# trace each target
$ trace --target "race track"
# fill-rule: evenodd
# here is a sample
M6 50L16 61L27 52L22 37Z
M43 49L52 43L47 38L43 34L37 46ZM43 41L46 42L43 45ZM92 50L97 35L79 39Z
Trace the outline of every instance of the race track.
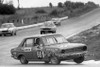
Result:
M22 67L25 67L25 66L35 66L38 67L38 66L43 66L43 67L46 66L47 67L51 65L45 65L46 64L40 63L38 64L38 63L31 63L27 65L21 65L19 61L12 58L11 57L10 51L12 48L17 47L22 40L23 38L27 36L32 36L41 33L39 32L40 31L39 28L36 27L36 28L25 29L25 30L22 30L17 32L17 36L6 36L6 37L3 36L3 37L0 37L0 66L22 66ZM96 25L100 24L100 8L96 9L88 13L79 17L71 18L71 19L69 19L62 21L62 25L60 27L57 28L57 33L59 33L65 36L65 37L68 37L76 34L84 30L88 29ZM58 65L62 67L62 66L66 66L66 65L70 67L74 66L75 67L77 66L78 67L78 66L86 67L86 66L88 67L87 65L90 65L90 66L92 67L93 65L91 66L91 63L88 63L88 62L83 62L83 64L80 65L76 65L74 62L70 62L68 63L66 62L66 63L63 63L62 61L61 65ZM94 61L94 65L97 65Z

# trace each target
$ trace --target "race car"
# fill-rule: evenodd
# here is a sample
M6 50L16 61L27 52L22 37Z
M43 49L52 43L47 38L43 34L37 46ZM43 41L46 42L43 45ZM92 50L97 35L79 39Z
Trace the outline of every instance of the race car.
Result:
M59 34L46 34L42 35L37 35L25 37L19 45L18 47L11 49L11 57L15 58L13 59L21 60L19 61L23 64L28 64L29 61L44 61L46 63L56 64L60 64L61 61L72 60L78 64L79 64L83 62L85 58L84 59L86 52L87 54L87 46L86 44L78 43L71 43L67 41L63 35Z
M8 34L12 35L10 36L16 35L17 30L13 23L5 23L1 25L0 32L1 37L2 35L6 36Z
M40 28L40 34L44 34L51 33L56 33L56 25L51 21L47 21L43 23L45 24Z
M52 18L51 21L53 21L56 26L61 26L61 20L58 18Z

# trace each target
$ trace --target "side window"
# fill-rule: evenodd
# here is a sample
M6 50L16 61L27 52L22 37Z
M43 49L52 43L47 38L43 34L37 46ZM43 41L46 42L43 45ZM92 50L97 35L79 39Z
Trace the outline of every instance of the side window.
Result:
M32 47L33 45L33 41L35 40L31 39L27 39L24 43L23 47Z
M35 41L34 46L42 46L44 44L42 43L40 38L35 38Z
M58 44L59 43L63 43L68 41L64 38L65 37L60 36L56 36L55 38Z
M48 37L46 38L47 44L47 45L54 44L56 43L55 39L52 37Z

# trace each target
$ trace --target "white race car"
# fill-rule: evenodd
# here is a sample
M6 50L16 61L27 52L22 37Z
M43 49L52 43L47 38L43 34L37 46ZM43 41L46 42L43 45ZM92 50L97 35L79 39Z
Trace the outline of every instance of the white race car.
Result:
M56 26L61 26L61 20L58 18L52 18L51 21L53 21Z
M56 33L56 25L51 21L46 21L45 23L44 21L44 25L40 28L40 34L52 33Z
M13 23L5 23L1 25L0 32L1 37L2 35L6 36L8 34L12 35L10 36L16 35L16 32L17 30Z

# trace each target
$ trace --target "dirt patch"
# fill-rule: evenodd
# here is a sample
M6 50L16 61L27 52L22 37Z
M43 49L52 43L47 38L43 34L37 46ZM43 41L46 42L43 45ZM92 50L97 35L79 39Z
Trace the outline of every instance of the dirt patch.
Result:
M99 25L92 27L92 28L82 32L74 36L69 38L68 41L74 43L83 43L87 45L88 49L88 53L86 55L86 60L100 60L100 25Z

